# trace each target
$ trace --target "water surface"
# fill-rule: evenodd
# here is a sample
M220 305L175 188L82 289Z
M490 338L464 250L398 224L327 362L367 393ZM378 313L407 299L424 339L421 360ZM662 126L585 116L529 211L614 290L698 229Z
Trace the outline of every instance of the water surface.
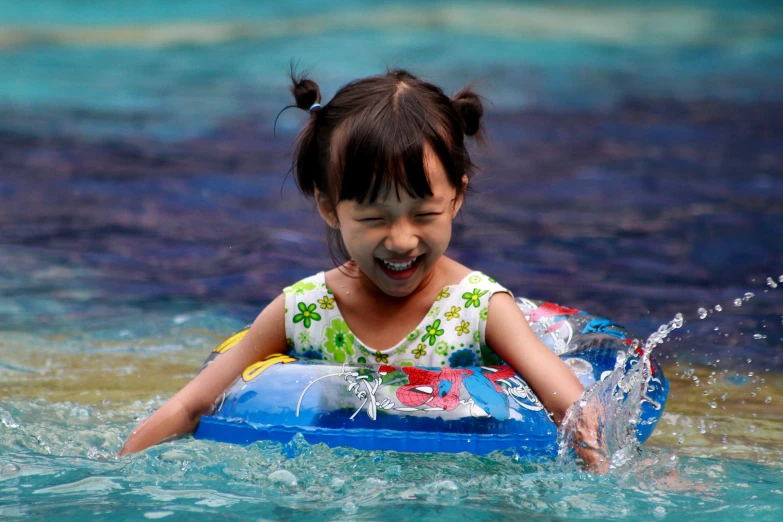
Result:
M783 12L772 2L619 2L497 3L390 2L371 8L362 3L116 2L98 9L86 2L45 0L33 6L0 0L0 517L61 520L226 518L394 519L433 516L475 519L603 520L613 518L778 520L783 502L781 418L783 399L783 135ZM190 379L216 343L248 322L286 285L330 265L314 206L298 196L288 172L292 140L307 116L286 111L273 134L272 121L289 100L285 73L292 57L309 69L328 99L340 84L359 76L381 72L388 65L407 67L452 91L471 81L488 100L486 122L490 146L473 152L480 167L449 252L463 263L492 275L519 295L565 303L616 320L644 337L682 311L686 324L656 351L673 386L663 420L633 467L597 479L547 462L519 462L514 455L412 455L265 443L243 448L185 439L122 460L114 457L129 429ZM698 308L713 312L699 320Z

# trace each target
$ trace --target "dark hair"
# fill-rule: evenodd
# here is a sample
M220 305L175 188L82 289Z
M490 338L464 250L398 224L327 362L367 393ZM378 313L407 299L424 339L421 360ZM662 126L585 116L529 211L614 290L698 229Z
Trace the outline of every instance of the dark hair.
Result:
M449 181L461 196L463 189L462 176L472 174L475 170L464 144L464 136L475 136L481 141L483 109L479 95L466 88L450 98L438 87L416 77L404 70L390 70L386 74L355 80L342 87L329 102L321 106L321 91L315 82L291 71L292 91L298 108L310 111L311 118L297 137L292 165L298 187L305 196L313 197L317 188L332 206L343 200L371 203L388 195L391 190L405 190L412 198L432 195L424 165L424 149L427 144L437 156L443 166ZM340 243L340 251L345 254L344 244Z

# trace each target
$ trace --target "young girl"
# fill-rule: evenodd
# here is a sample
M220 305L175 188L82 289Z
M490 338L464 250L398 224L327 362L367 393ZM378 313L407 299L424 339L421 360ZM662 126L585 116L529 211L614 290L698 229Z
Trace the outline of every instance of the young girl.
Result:
M464 136L480 136L483 111L479 96L465 89L450 99L439 88L404 71L396 70L377 76L357 80L341 88L330 102L322 105L319 88L313 80L292 78L296 106L309 112L310 120L297 139L293 166L300 191L315 199L320 215L329 227L330 249L334 240L348 262L325 273L319 273L287 288L262 311L240 343L217 359L130 434L119 455L135 452L172 437L191 433L218 397L249 365L271 354L287 351L294 355L351 363L411 363L424 366L492 365L504 360L530 385L558 425L585 390L563 362L538 340L508 290L492 279L445 256L451 237L452 221L459 212L474 167L464 145ZM589 466L601 467L596 443L576 446Z

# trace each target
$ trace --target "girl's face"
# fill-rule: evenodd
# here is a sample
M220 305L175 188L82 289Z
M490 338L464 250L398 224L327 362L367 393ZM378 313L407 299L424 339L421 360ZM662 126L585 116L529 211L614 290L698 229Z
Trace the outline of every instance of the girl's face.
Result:
M456 197L456 189L449 182L443 167L435 154L425 146L424 163L432 195L424 198L414 198L400 190L399 201L395 190L390 190L386 197L371 204L364 204L353 201L340 201L333 212L319 199L319 210L328 224L338 226L348 252L363 274L380 290L389 296L402 297L410 295L426 281L433 267L447 249L451 236L453 219L461 206L463 197Z

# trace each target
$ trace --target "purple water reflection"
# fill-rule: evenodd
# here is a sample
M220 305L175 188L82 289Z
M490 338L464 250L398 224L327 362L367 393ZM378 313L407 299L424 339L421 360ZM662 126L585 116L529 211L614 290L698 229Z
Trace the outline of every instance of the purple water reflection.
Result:
M483 173L476 178L462 218L458 220L451 254L468 265L491 274L520 295L557 301L615 319L644 335L679 311L686 314L694 341L660 349L700 360L762 357L765 365L781 368L783 290L765 292L764 278L783 274L783 104L692 103L636 100L613 111L590 113L532 111L488 116L492 147L475 153ZM323 241L323 227L310 202L299 197L289 176L286 180L292 134L272 136L264 116L254 115L224 123L201 138L174 142L127 138L103 141L49 133L0 133L0 266L5 296L22 307L38 298L53 298L62 308L54 312L31 307L23 314L0 311L0 319L9 328L109 317L120 309L154 307L184 301L192 308L222 304L248 317L290 282L331 265ZM720 303L725 307L749 290L757 297L720 319L731 337L712 337L712 325L696 320L695 309ZM751 340L752 333L764 330L766 340Z

